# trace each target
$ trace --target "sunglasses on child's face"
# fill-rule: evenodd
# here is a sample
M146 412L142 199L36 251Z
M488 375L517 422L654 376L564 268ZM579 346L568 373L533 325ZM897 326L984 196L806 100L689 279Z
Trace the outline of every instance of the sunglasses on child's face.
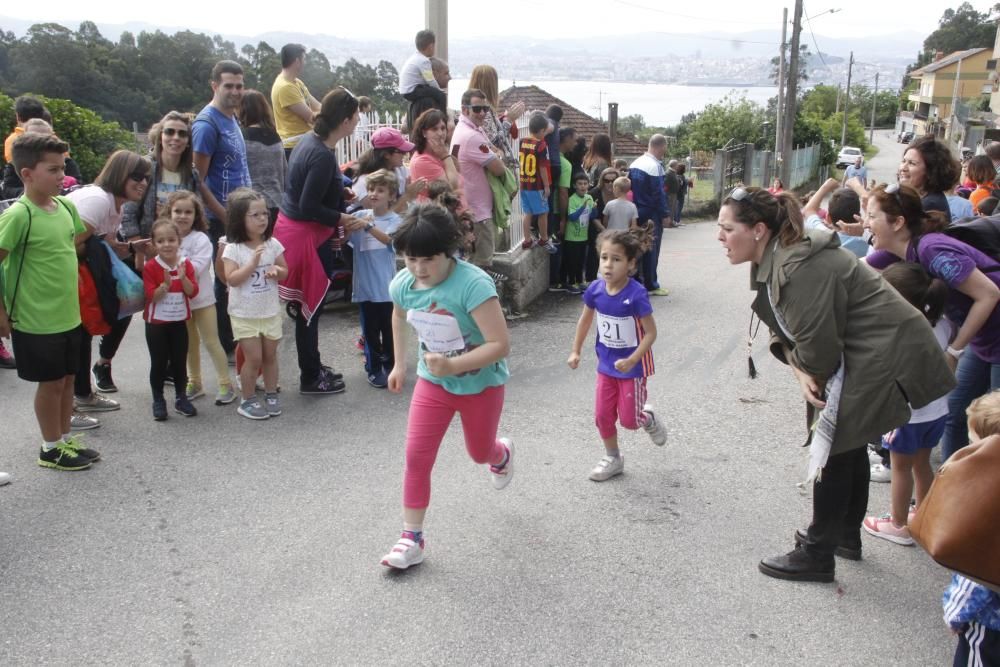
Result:
M189 137L189 131L185 129L165 128L163 130L163 135L167 137L172 137L176 135L180 138L184 139Z

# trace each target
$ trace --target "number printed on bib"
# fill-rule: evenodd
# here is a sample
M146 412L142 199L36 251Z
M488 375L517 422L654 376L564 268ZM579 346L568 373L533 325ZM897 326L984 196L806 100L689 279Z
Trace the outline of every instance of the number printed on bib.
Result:
M265 276L267 271L271 268L271 264L258 266L248 281L251 294L262 294L268 292L270 289L268 282Z
M410 310L407 314L407 320L417 331L421 342L428 351L446 354L452 352L460 351L465 349L465 341L457 321L452 315Z
M599 340L606 347L612 349L624 349L637 347L638 343L635 320L633 317L622 317L605 315L597 311L596 316Z

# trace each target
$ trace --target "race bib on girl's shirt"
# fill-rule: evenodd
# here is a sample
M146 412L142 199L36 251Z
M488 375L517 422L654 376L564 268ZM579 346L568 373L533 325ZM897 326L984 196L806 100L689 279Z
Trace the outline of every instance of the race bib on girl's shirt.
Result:
M637 349L645 334L640 318L653 314L646 289L632 278L621 291L614 295L608 294L605 280L599 279L589 285L583 296L584 303L595 311L596 337L595 347L598 359L598 371L608 376L625 379L651 376L654 372L652 350L648 351L636 365L625 374L615 369L615 362L629 357Z
M442 314L412 310L407 312L407 321L417 330L422 346L429 351L446 354L464 351L466 344L456 318L448 314Z

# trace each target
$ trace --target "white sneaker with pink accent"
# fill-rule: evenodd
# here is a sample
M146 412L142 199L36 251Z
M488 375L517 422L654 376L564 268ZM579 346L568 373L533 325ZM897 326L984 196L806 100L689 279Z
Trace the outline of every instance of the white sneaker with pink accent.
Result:
M395 569L403 570L412 566L420 564L424 558L424 541L422 538L418 543L408 537L401 537L388 554L383 557L380 564Z

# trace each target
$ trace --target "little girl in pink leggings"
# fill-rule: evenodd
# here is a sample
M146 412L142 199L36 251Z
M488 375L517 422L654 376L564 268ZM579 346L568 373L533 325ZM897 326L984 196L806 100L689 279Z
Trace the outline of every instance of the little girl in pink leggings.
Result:
M488 465L494 489L504 489L512 478L513 442L496 436L504 399L504 386L509 376L505 358L510 351L509 336L493 280L482 270L454 257L463 240L463 232L448 211L434 203L412 207L393 237L394 248L405 260L406 269L399 272L390 284L390 295L394 304L392 323L395 364L388 378L388 390L397 393L403 389L407 371L406 336L409 322L419 336L417 379L408 416L403 493L403 529L400 539L380 563L394 569L405 569L424 561L423 521L429 504L431 473L441 441L456 412L460 413L467 452L475 462Z

